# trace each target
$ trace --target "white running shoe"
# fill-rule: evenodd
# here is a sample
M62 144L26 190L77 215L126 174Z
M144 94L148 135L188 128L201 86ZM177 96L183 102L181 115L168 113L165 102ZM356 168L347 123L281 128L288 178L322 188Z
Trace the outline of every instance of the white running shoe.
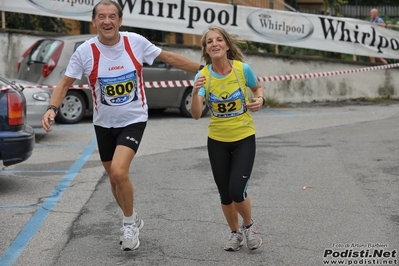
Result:
M257 231L257 227L254 222L251 226L252 227L246 228L243 225L244 230L244 234L246 239L247 246L250 250L254 250L258 248L262 245L262 239L258 232Z
M234 233L233 231L231 234L230 234L224 247L224 250L227 251L238 251L243 245L244 240L243 238L243 234L241 230L238 231Z

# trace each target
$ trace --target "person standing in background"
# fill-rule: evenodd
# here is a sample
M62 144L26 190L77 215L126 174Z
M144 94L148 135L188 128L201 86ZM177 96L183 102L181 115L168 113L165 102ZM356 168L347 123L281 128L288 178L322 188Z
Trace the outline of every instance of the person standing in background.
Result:
M370 12L370 22L373 23L377 23L379 26L386 27L386 23L384 21L378 14L378 10L376 9L371 9ZM375 63L376 63L377 60L383 64L388 64L388 62L383 58L370 57L370 62Z

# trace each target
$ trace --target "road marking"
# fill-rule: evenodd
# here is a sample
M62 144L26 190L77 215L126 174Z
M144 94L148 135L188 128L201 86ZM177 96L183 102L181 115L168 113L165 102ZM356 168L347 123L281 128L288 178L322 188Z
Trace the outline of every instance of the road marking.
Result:
M45 220L46 218L58 202L61 197L87 161L95 149L96 147L96 138L94 138L86 148L79 158L75 162L72 166L39 208L34 214L27 224L17 236L5 252L0 259L0 265L10 266L14 264L20 256Z

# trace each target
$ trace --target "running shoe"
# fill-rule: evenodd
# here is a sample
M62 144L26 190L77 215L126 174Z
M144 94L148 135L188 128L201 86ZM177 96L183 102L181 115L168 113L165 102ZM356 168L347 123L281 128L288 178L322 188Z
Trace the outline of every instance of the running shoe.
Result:
M257 231L257 227L252 221L252 225L248 228L247 229L244 225L243 227L244 229L244 233L246 240L247 246L250 250L254 250L258 248L262 245L262 239L258 232Z
M140 230L142 229L144 225L144 221L141 219L140 218L138 214L136 212L134 215L134 220L137 228ZM123 239L123 234L120 238L120 243L118 244L122 245Z
M225 251L238 251L243 245L244 240L243 238L243 234L241 230L240 230L236 232L232 232L229 236L225 245L224 248Z
M141 219L140 218L138 214L136 213L134 213L134 217L135 223L138 229L140 230L142 229L144 225L144 221Z
M123 233L122 238L121 236L122 241L121 248L122 250L127 251L134 250L138 248L140 244L139 237L139 230L136 226L135 224L126 224L120 229Z

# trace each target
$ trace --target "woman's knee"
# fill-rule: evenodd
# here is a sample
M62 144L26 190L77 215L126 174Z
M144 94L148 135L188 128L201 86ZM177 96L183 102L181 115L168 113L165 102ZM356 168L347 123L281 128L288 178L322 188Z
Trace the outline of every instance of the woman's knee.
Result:
M231 197L229 196L231 195L220 195L221 204L224 205L230 205L233 201Z
M240 203L244 201L245 201L246 197L246 192L238 191L232 191L230 194L232 201L234 201L236 203Z

